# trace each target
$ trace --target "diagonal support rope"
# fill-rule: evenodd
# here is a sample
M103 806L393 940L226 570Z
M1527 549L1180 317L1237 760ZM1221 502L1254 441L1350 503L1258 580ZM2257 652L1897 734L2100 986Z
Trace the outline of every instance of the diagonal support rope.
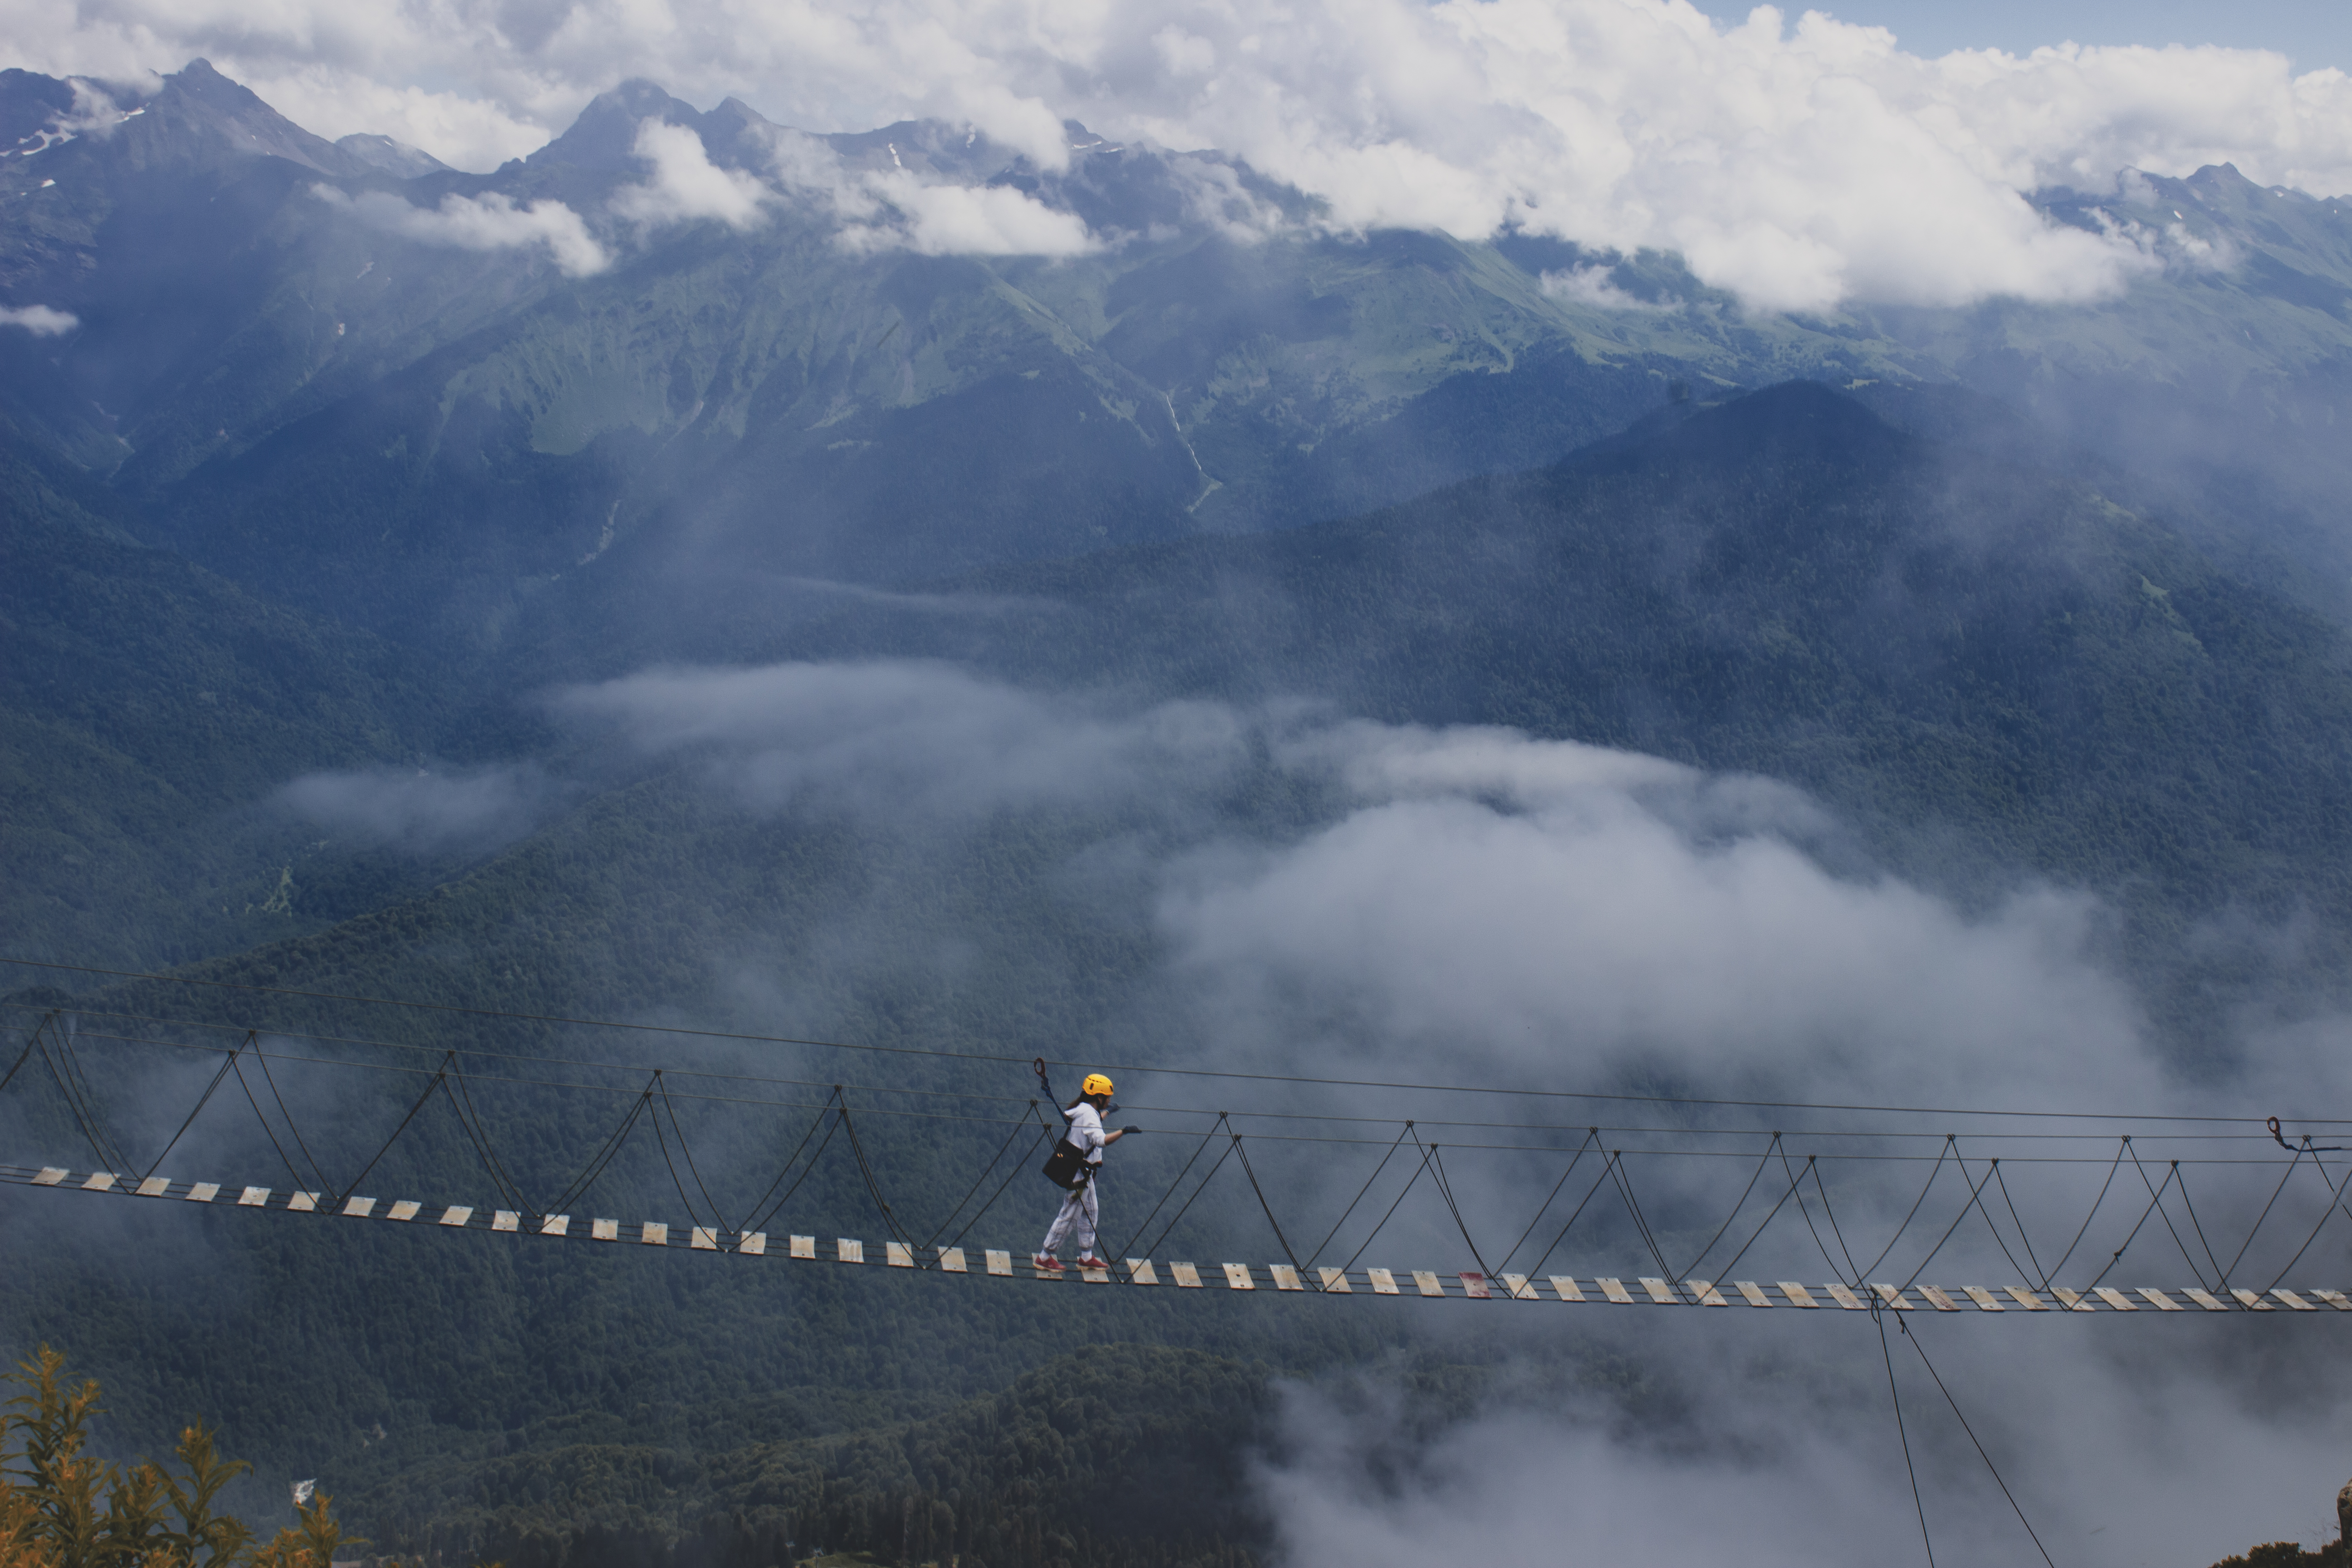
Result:
M1613 1152L1604 1155L1603 1168L1545 1252L1530 1268L1529 1273L1539 1273L1601 1186L1608 1182L1619 1156Z
M1727 1232L1745 1205L1769 1161L1780 1140L1780 1132L1774 1131L1756 1170L1722 1225L1683 1273L1684 1279L1693 1275Z
M1273 1212L1250 1162L1240 1134L1233 1134L1233 1150L1239 1157L1244 1170L1280 1246L1295 1270L1301 1266Z
M1220 1129L1228 1127L1227 1114L1221 1112L1177 1175L1142 1222L1136 1226L1127 1244L1118 1249L1118 1257L1133 1256L1130 1250L1135 1241L1148 1231L1152 1221L1181 1185L1184 1179ZM1039 1117L1042 1125L1043 1119L1041 1111ZM1033 1110L1037 1102L1032 1101Z
M1396 1139L1383 1153L1378 1164L1322 1241L1310 1255L1306 1267L1312 1268L1363 1199L1412 1130L1414 1123L1407 1121Z

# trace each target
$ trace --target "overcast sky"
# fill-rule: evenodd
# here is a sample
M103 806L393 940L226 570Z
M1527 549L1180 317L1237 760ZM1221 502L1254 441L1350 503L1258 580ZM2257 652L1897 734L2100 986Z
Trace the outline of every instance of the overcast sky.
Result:
M2210 0L1852 0L1824 8L1843 21L1891 29L1907 51L1932 57L1962 48L1996 48L2021 55L2042 46L2070 42L2086 45L2218 45L2237 48L2276 50L2290 57L2298 73L2326 68L2352 70L2352 6L2340 0L2238 0L2225 5ZM1698 8L1719 20L1737 23L1752 6L1736 0L1703 0Z

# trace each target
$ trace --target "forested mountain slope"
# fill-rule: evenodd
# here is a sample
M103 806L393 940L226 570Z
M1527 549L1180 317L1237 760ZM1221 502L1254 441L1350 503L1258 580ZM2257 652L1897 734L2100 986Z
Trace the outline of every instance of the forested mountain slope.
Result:
M961 585L1047 610L957 619L867 605L780 647L798 653L922 653L974 660L1019 678L1248 699L1307 695L1391 721L1497 723L1803 782L1869 827L1880 851L1924 874L2000 879L2021 868L2114 892L2158 931L2241 903L2274 917L2308 906L2340 932L2352 914L2352 664L2340 626L2225 573L2157 521L2127 511L2067 472L1904 435L1848 396L1794 384L1691 414L1677 409L1558 467L1461 484L1386 511L1256 539L1193 542L984 574Z
M284 932L286 922L255 911L277 900L282 875L307 846L295 824L255 819L254 807L290 777L317 767L396 759L414 763L441 750L464 697L436 661L332 620L280 607L178 556L138 542L122 500L0 425L0 771L7 831L0 839L0 942L18 954L137 963L233 948ZM415 873L383 865L345 868L349 887L316 886L304 924L363 908Z

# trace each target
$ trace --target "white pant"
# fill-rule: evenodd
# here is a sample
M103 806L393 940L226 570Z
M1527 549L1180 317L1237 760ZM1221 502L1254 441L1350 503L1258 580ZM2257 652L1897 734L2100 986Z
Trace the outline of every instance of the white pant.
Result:
M1095 1252L1099 1205L1097 1189L1100 1177L1097 1175L1081 1187L1067 1193L1040 1249L1045 1255L1056 1254L1074 1231L1081 1256L1091 1255Z

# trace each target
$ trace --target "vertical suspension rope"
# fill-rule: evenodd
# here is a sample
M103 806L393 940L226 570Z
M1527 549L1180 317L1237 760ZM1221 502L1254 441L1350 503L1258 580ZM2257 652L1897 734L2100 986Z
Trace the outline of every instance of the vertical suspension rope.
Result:
M2054 1568L2054 1563L1980 1442L1926 1354L1920 1338L1911 1331L1907 1314L1898 1317L1898 1324L1907 1341L1911 1342L1953 1413L1988 1468L1993 1478L2049 1568Z
M1870 1311L1882 1342L1882 1353L1889 1383L1890 1396L1898 1427L1898 1435L1922 1534L1923 1543L1930 1568L1934 1568L1935 1560L1922 1498L1907 1438L1907 1431L1900 1406L1899 1394L1892 1366L1891 1353L1886 1338L1881 1303L1874 1295L1870 1303Z

